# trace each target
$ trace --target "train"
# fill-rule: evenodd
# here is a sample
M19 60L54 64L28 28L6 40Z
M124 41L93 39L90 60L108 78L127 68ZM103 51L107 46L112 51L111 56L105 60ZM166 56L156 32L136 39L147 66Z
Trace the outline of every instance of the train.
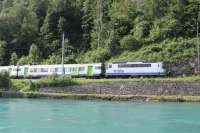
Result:
M39 78L52 75L61 75L63 74L74 77L103 77L101 76L108 77L127 77L148 76L166 76L167 74L166 70L164 67L164 63L162 62L123 62L119 63L100 63L80 64L68 64L60 65L62 64L44 65L32 65L12 66L0 66L0 72L8 72L11 77L16 78Z

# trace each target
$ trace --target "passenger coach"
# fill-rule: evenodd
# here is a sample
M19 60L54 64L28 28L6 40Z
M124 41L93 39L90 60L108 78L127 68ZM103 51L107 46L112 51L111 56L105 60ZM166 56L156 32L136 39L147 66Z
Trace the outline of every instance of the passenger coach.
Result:
M13 66L11 71L10 74L13 77L31 78L38 78L47 76L57 74L57 75L61 75L63 71L63 69L62 65L27 65L23 66ZM64 67L64 74L67 75L76 77L99 76L101 75L101 63L97 63L95 64L65 64Z

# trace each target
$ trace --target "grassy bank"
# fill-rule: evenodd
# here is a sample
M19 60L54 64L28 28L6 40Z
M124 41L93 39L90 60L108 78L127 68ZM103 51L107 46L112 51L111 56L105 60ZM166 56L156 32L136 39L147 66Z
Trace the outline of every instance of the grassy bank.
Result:
M57 99L61 99L80 100L96 100L115 101L139 101L152 102L150 101L159 102L200 102L200 96L160 96L142 95L114 95L96 94L74 94L56 93L47 93L29 92L14 92L0 91L0 98L46 98Z
M16 89L24 92L34 92L38 90L39 88L46 87L63 87L72 85L76 85L77 84L74 79L70 78L72 77L64 76L53 75L51 76L45 77L40 79L34 80L26 79L22 80L24 79L19 80L15 79L16 80L12 80L12 89Z

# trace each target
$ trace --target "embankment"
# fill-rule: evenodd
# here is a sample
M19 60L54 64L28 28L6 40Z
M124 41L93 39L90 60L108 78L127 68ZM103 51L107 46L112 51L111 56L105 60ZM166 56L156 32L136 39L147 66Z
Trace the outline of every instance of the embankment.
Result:
M13 98L58 98L67 99L96 100L100 100L123 101L137 100L144 101L165 101L186 102L184 101L191 102L200 102L200 81L173 81L149 80L125 81L114 81L102 83L94 83L82 85L76 85L64 87L51 87L41 88L36 92L21 93L19 92L0 92L0 97Z
M147 95L168 96L175 96L173 95L180 96L200 96L200 82L198 81L152 81L146 81L140 80L142 81L116 81L104 83L94 83L83 85L77 85L65 87L51 87L41 88L40 87L39 92L44 93L66 93L85 94L99 94L120 95Z

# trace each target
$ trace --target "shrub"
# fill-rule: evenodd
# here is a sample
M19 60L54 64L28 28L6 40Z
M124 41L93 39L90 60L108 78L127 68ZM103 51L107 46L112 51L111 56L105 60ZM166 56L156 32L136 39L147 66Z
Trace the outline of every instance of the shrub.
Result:
M9 73L7 72L2 72L4 73L0 73L0 90L5 90L6 91L10 89L11 85L11 81L9 75Z
M31 63L30 57L28 56L23 56L18 60L17 64L20 65L26 65Z
M75 84L75 82L71 77L67 76L52 75L44 78L42 78L35 82L37 85L37 87L41 88L42 87L62 87L71 85Z
M33 92L37 91L37 84L34 82L30 80L27 81L29 82L25 82L25 85L27 85L23 88L22 89L23 92Z
M98 48L98 49L88 52L79 56L77 60L77 62L87 63L96 62L102 62L109 59L111 57L111 53L110 49L106 47L101 47L103 48Z
M126 36L120 40L120 44L122 49L131 50L138 50L141 46L141 45L133 36L129 35L127 36Z
M54 75L50 75L52 76L45 77L37 80L31 81L33 80L15 80L11 81L13 82L12 88L25 92L33 92L38 91L39 88L46 87L61 87L73 85L77 84L77 82L70 77L66 76Z
M26 87L27 83L27 80L12 80L12 88L17 90L21 90Z
M126 51L122 53L122 54L111 59L110 62L132 61L164 61L172 63L178 63L186 61L195 57L196 53L196 51L195 38L186 39L180 38L176 38L172 40L167 40L160 43L157 43L146 46L136 51L135 50L131 51Z

